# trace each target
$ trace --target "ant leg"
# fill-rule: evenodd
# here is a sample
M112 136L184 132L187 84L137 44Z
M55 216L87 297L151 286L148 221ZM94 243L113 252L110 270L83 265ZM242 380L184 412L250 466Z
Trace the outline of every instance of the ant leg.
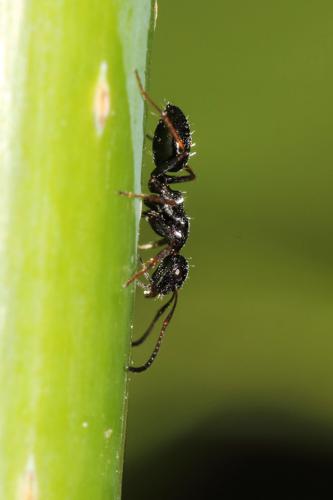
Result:
M118 191L118 195L124 196L128 198L133 199L135 198L145 200L152 203L155 203L163 205L171 205L173 206L177 204L175 200L165 198L162 196L157 195L153 194L137 194L132 192Z
M177 304L178 296L177 291L175 290L172 297L171 301L167 302L170 303L174 298L174 302L171 310L163 321L159 336L153 352L150 357L145 364L135 367L131 366L127 369L132 372L140 372L144 371L149 368L155 359L158 353L162 343L164 336L166 330L172 318Z
M139 88L141 94L144 100L148 101L151 105L158 113L162 115L163 114L163 110L154 102L146 91L143 86L139 75L137 70L135 70L135 74Z
M174 139L178 145L180 150L184 150L185 146L183 141L180 137L171 121L166 112L161 109L151 98L144 88L143 86L137 70L135 70L135 74L138 84L140 92L142 96L161 116L161 118L167 126Z
M182 169L185 170L190 174L177 177L175 176L166 176L165 179L166 184L171 184L187 182L192 181L196 179L196 176L189 164Z
M149 286L144 284L144 283L139 280L136 281L137 285L145 291L149 291Z
M192 169L188 164L181 169L187 171L189 175L185 175L177 177L178 176L171 176L166 174L171 170L180 162L187 160L189 154L185 153L181 154L170 160L163 163L163 167L157 167L152 171L151 177L158 178L161 174L165 175L163 179L164 183L169 184L180 182L185 182L194 180L196 177Z
M131 345L134 347L142 344L152 331L155 324L174 299L174 294L168 301L168 302L161 307L156 314L153 320L143 335L137 339L133 341Z
M162 238L162 239L144 244L138 246L138 249L141 250L147 250L155 248L163 245L167 243L167 239L166 238Z
M154 257L150 259L145 263L143 265L142 269L134 274L125 284L124 286L126 287L133 282L143 275L151 268L156 266L158 262L166 257L170 253L171 249L171 247L167 246L169 247L165 248Z
M148 271L144 273L144 275L146 279L149 283L151 283L151 279L149 274ZM137 279L137 284L146 290L147 290L148 286L143 284L138 280ZM140 255L139 257L140 261L140 262L143 267L144 263L144 262ZM142 285L144 286L141 286Z

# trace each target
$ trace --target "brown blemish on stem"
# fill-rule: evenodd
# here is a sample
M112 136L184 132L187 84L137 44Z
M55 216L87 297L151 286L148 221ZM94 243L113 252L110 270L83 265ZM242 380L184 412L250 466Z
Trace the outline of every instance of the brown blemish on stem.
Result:
M25 469L22 476L20 477L19 482L18 492L17 499L20 500L38 500L39 496L38 488L38 484L36 470L34 456L30 455L27 461Z
M107 64L105 61L100 64L99 73L95 89L94 96L93 111L96 130L99 137L103 133L106 123L108 117L110 113L111 106L110 95L110 90L109 85L107 79Z

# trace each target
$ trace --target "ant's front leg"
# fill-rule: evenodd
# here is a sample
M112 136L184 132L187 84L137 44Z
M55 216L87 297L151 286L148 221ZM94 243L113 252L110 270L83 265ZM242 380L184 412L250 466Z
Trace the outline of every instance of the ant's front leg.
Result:
M159 195L153 194L138 194L131 192L119 191L118 194L122 196L133 199L135 198L140 199L153 203L164 205L170 205L174 206L178 203L174 200L170 199L166 199L165 197Z
M169 246L159 252L156 256L149 259L149 260L142 264L142 269L134 274L125 284L124 286L126 287L135 281L140 277L146 274L147 271L153 267L154 267L162 260L168 255L169 255L171 251L171 247Z

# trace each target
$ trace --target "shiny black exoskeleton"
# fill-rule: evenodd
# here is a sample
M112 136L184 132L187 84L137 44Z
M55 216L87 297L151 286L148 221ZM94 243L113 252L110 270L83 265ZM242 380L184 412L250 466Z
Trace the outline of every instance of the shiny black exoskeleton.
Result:
M157 295L165 295L172 292L180 288L186 279L188 274L189 268L187 260L182 255L176 254L170 254L164 258L155 271L152 276L149 288L145 292L145 297L154 297Z
M179 191L174 191L166 185L150 181L149 186L151 191L160 195L167 202L175 203L173 205L167 203L163 204L152 201L148 198L144 202L149 209L142 214L155 232L163 238L158 244L167 244L172 248L173 252L179 252L186 242L189 232L189 220L185 212L183 194Z
M176 172L183 168L187 165L190 153L192 143L190 129L188 121L180 108L168 103L163 111L164 115L160 120L155 130L152 147L153 153L153 159L156 167L152 175L165 174L169 171ZM170 133L170 129L169 124L171 124L176 134Z
M142 214L156 233L162 238L158 241L141 246L141 249L149 249L166 245L158 254L143 265L142 269L132 276L125 285L127 286L144 274L149 281L149 285L143 285L145 297L152 297L162 296L172 293L172 297L160 308L146 332L138 339L132 343L133 346L140 345L148 336L156 322L169 306L172 307L163 322L157 343L151 356L144 365L136 367L130 366L129 370L133 372L140 372L146 370L152 363L157 355L166 329L172 317L177 304L178 292L188 276L189 266L187 260L179 253L186 242L189 234L189 220L185 212L183 194L179 191L171 189L170 185L194 180L195 176L188 164L192 143L189 123L182 111L177 107L169 103L162 111L152 100L142 86L140 79L136 71L136 76L142 96L158 111L161 117L155 131L152 141L153 158L155 167L151 174L148 186L151 194L146 195L121 192L125 196L132 198L142 198L147 209ZM149 277L148 270L157 265L153 274ZM180 171L187 172L179 176L171 175Z

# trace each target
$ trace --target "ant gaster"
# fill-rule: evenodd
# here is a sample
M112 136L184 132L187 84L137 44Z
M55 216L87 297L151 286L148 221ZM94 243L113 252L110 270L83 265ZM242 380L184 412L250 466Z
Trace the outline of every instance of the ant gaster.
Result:
M161 237L158 241L139 246L143 249L150 249L165 245L163 249L155 256L142 265L142 269L136 273L127 281L126 286L135 281L143 275L148 279L149 285L144 285L138 281L144 289L144 295L149 298L163 296L172 293L171 298L159 309L149 327L140 338L132 342L132 346L141 345L151 332L155 324L165 311L171 306L170 310L163 321L159 336L153 352L145 364L138 366L130 366L128 371L141 372L150 367L158 353L166 330L175 310L178 299L178 290L184 283L188 275L189 268L188 261L179 253L187 240L189 232L189 220L185 212L182 192L171 189L170 185L194 180L196 176L188 164L192 144L190 128L188 121L180 108L168 103L164 110L159 108L144 89L137 71L135 75L143 98L159 113L160 118L152 139L152 150L155 167L150 176L148 187L151 194L137 194L129 192L119 192L129 198L141 198L148 209L142 213L154 231ZM156 266L158 266L150 277L147 271ZM184 171L187 173L179 176L169 174Z

